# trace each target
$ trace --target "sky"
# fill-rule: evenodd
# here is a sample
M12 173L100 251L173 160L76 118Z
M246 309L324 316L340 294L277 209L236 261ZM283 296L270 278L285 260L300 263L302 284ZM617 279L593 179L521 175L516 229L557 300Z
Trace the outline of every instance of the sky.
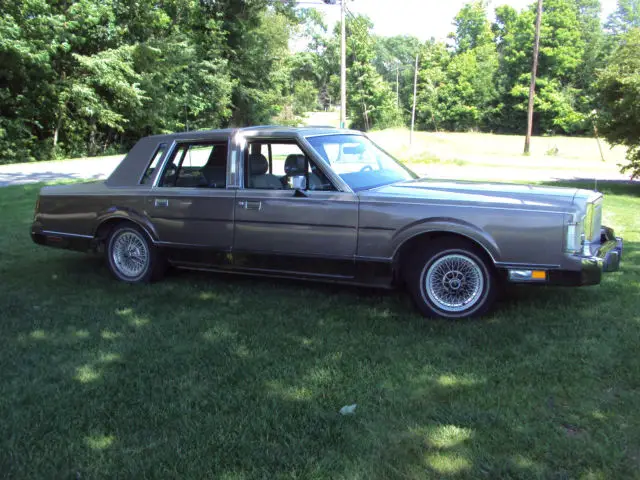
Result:
M374 33L384 36L405 35L412 35L424 41L432 37L442 41L455 29L452 25L453 19L458 12L470 0L347 0L347 8L354 14L364 14L370 17L374 24ZM340 19L340 5L313 4L320 0L308 0L308 4L302 0L300 6L316 8L325 14L325 18L330 28ZM496 6L507 4L519 10L531 4L533 0L494 0L489 2L489 11L493 12ZM616 0L601 0L602 8L602 18L604 19L616 8Z

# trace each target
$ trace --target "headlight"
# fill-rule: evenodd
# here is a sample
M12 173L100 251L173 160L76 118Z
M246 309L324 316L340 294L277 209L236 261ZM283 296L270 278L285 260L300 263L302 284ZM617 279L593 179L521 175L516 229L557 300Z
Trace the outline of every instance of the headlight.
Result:
M582 244L584 236L584 223L585 217L576 222L567 225L566 230L565 251L571 253L578 253L582 248Z

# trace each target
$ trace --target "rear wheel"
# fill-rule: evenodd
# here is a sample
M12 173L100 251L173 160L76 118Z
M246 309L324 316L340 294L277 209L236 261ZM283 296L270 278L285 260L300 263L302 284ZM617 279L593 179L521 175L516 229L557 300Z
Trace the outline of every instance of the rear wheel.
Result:
M438 317L453 319L482 316L489 311L496 297L497 286L493 267L482 252L478 251L472 244L461 239L449 238L442 238L429 243L422 249L415 249L405 261L405 279L415 304L422 314L428 317Z
M119 280L129 283L145 283L159 278L164 271L164 262L144 231L136 225L129 223L125 223L116 226L110 233L107 242L106 254L109 267L113 275Z

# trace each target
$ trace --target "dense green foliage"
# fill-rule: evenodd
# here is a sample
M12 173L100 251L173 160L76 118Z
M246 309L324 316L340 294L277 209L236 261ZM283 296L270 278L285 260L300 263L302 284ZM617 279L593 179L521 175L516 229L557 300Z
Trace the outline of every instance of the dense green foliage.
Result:
M294 0L140 0L134 3L117 0L31 0L19 2L0 1L0 162L5 163L121 151L142 135L172 131L274 122L296 124L305 111L330 108L339 104L340 26L329 31L318 10L296 8ZM347 111L351 126L369 130L410 123L413 98L414 61L419 56L416 126L422 129L469 130L520 133L524 130L531 68L535 14L535 3L519 12L508 6L498 6L492 16L486 0L476 0L465 5L453 20L453 30L448 42L422 41L410 36L380 37L373 34L369 18L347 15ZM618 0L617 10L602 24L600 0L544 0L539 67L535 101L534 132L540 134L584 134L592 131L594 119L600 119L603 133L612 141L632 147L630 157L637 156L638 132L620 134L622 119L637 118L634 73L616 83L616 76L634 62L633 29L640 27L640 0ZM308 42L304 50L291 52L291 42Z
M289 33L299 21L286 1L269 8L267 0L226 0L220 1L180 0L123 2L116 0L81 0L75 1L30 0L23 2L1 2L0 35L0 145L0 163L43 159L58 155L92 154L124 148L141 135L169 131L266 122L281 109L282 101L292 88L287 68Z
M627 158L631 161L623 170L630 170L632 177L640 177L640 26L622 35L619 44L611 56L607 66L599 76L598 89L598 97L599 103L602 107L599 113L600 127L602 132L612 144L621 144L628 147Z

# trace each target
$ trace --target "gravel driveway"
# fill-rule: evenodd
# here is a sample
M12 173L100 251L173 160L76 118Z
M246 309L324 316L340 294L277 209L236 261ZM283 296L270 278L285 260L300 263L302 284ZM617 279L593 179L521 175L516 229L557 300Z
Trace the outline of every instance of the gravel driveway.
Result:
M123 155L116 156L85 158L72 160L43 162L37 162L18 164L0 165L0 186L16 185L30 183L78 179L103 179L109 176L122 159Z

